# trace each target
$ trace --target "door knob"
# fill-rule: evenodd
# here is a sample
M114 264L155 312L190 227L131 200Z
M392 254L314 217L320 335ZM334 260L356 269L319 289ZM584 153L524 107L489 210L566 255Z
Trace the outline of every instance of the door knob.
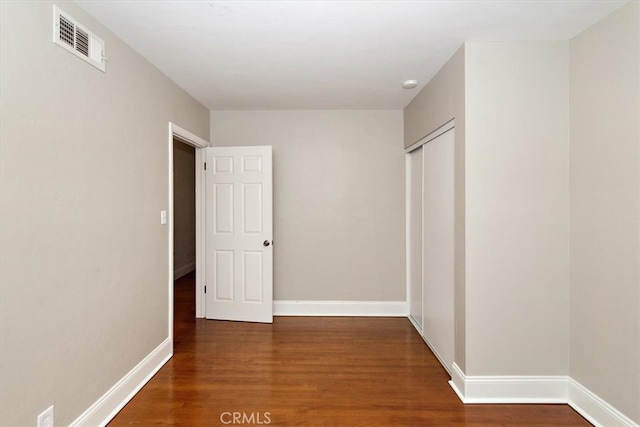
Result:
M263 242L263 246L268 247L270 245L270 241L269 240L266 240Z

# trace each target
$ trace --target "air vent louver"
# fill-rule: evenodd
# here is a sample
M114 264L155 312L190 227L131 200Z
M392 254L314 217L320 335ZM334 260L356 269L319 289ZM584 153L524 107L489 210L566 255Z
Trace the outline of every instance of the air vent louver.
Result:
M54 5L54 42L68 51L73 53L87 62L104 72L106 59L104 55L104 42L77 22L70 16Z
M81 30L76 28L76 50L82 54L87 57L89 56L89 35Z
M63 16L61 14L59 17L59 39L63 42L69 44L70 46L74 46L74 39L75 25L70 21Z

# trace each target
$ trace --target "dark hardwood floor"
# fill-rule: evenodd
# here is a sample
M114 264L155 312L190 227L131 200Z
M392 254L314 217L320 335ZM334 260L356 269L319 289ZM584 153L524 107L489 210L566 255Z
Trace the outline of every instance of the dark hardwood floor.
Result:
M591 425L566 405L463 405L446 382L449 377L406 318L328 318L276 317L272 325L194 319L194 275L190 274L175 283L175 355L111 422L110 426L139 425L213 426L232 425L315 426L585 426Z

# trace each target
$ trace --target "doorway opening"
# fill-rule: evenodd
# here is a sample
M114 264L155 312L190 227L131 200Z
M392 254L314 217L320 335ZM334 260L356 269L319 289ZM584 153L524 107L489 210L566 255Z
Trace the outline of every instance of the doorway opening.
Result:
M188 293L186 298L181 294L180 299L180 305L186 300L192 306L188 314L194 318L202 317L205 311L203 294L204 290L203 283L205 268L203 261L204 242L203 235L204 206L202 199L203 180L204 176L202 168L204 164L203 149L210 145L207 141L169 121L168 128L168 208L168 279L168 337L171 342L171 351L173 355L174 333L174 279L174 274L180 280L187 281L192 275L194 292ZM192 261L182 264L180 260L174 264L174 228L175 224L174 217L174 193L176 189L180 193L177 200L184 195L182 187L174 188L174 155L182 157L183 152L188 152L193 149L194 158L193 163L194 171L193 184L185 191L195 194L195 207L193 213L195 224L195 271L189 271L193 266L188 264ZM174 147L181 152L174 153ZM176 146L176 142L185 146ZM179 211L182 206L178 206Z
M173 143L173 253L174 292L173 341L175 350L188 332L196 316L195 310L196 304L195 300L196 254L196 195L195 180L196 174L195 147L185 144L174 138Z

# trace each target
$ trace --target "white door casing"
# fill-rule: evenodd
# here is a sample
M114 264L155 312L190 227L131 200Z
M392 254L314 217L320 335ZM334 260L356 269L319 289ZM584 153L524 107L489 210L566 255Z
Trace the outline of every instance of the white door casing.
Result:
M272 177L272 150L270 146L249 147L214 147L205 149L206 161L205 179L206 185L205 256L206 318L211 319L272 323L273 319L273 276Z
M173 143L174 139L194 147L196 151L196 165L203 165L204 149L209 146L209 142L169 121L168 126L168 202L169 206L168 225L168 314L168 337L173 339L174 289L174 257L173 253L174 245L174 212L173 151ZM204 184L204 174L201 168L196 166L196 181L195 185L196 195L196 298L195 317L204 317L203 301L204 243L204 208L202 199Z

